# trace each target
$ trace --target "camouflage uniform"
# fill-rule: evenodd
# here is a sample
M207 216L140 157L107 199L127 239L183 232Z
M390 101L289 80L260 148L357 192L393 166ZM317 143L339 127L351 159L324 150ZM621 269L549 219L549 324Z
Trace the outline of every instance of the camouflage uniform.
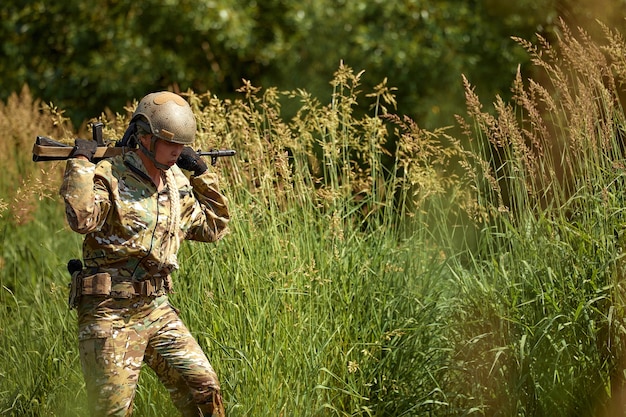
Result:
M85 235L83 246L84 269L80 274L84 283L94 277L107 277L106 293L84 291L78 304L79 347L92 415L129 416L142 361L153 368L168 390L177 408L186 416L224 415L218 379L205 355L168 300L167 295L172 285L170 273L178 267L176 254L180 240L187 239L209 242L218 240L226 233L229 216L226 198L219 192L217 175L208 171L189 180L177 166L173 166L165 173L171 176L164 190L158 191L150 179L139 156L134 152L103 160L96 165L86 160L69 159L60 193L66 204L66 215L71 229ZM174 234L170 223L172 219L171 200L178 200L180 209ZM172 194L170 184L174 184L179 193Z

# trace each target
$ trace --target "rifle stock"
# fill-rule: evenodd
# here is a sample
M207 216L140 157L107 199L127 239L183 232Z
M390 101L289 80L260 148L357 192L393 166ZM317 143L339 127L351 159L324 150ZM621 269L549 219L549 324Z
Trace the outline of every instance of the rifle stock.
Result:
M43 136L37 136L32 152L33 152L33 162L48 161L56 161L69 159L74 147ZM99 146L94 156L94 160L98 160L118 155L128 151L128 148L122 147Z

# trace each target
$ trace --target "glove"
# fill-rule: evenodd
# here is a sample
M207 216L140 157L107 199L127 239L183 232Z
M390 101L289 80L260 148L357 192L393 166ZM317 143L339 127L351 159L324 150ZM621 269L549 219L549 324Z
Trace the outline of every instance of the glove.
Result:
M198 153L190 147L185 146L179 157L177 161L177 165L182 169L193 172L195 176L201 175L203 173L207 171L208 167L206 163Z
M97 150L97 143L95 140L77 139L75 141L75 145L70 156L71 157L84 156L91 162Z

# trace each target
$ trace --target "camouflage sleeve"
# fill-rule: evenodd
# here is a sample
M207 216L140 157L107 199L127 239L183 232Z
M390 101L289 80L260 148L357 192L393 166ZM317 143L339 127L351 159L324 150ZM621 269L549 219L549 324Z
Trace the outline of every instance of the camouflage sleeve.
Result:
M207 172L199 176L191 177L191 182L194 198L192 203L193 205L188 219L190 222L186 237L186 239L209 242L216 241L220 239L228 233L228 224L230 217L228 206L228 202L225 196L219 192L218 178L217 173Z
M67 162L60 194L65 201L66 217L71 229L78 233L85 234L100 229L104 224L110 205L109 193L102 181L95 181L96 165L88 161L71 158Z

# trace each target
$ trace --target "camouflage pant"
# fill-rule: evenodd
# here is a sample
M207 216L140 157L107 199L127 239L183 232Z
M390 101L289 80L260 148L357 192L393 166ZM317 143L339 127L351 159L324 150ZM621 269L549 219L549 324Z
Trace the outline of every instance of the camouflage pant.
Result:
M143 361L151 367L168 390L175 405L184 416L224 416L218 379L207 358L176 312L170 305L166 296L156 297L138 297L130 299L115 299L92 296L84 296L78 308L79 346L82 367L86 383L91 415L96 416L127 416L131 414L133 400Z

